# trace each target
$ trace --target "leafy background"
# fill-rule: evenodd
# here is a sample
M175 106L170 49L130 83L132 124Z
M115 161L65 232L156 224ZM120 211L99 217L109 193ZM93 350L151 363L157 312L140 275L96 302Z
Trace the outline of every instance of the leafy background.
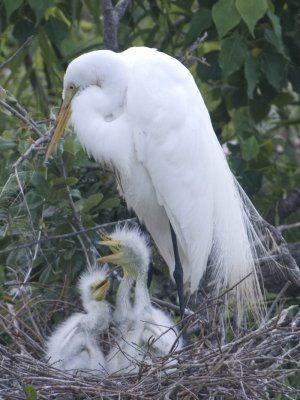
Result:
M60 143L46 170L43 164L46 143L42 141L27 158L18 160L34 142L50 132L60 103L62 79L67 65L72 59L85 52L104 47L103 28L103 16L100 0L0 0L0 77L1 81L0 104L0 268L1 298L18 306L18 297L21 292L38 296L71 300L75 297L73 284L89 259L89 245L91 241L96 246L103 224L132 217L119 197L112 176L87 157L71 131ZM299 161L300 141L299 136L300 114L299 103L300 81L300 4L298 0L137 0L131 2L119 24L118 35L119 50L142 45L157 48L182 60L191 71L205 99L217 134L236 176L263 216L276 224L293 224L299 220L299 194L300 176ZM300 238L299 229L288 229L283 232L289 241L297 242ZM286 213L279 213L292 191L297 194ZM5 63L32 34L33 38L11 62ZM25 121L19 120L7 105L25 115ZM75 234L80 228L92 229L81 235ZM58 312L51 320L62 318ZM160 290L158 284L154 283L155 290ZM61 314L69 312L61 309Z

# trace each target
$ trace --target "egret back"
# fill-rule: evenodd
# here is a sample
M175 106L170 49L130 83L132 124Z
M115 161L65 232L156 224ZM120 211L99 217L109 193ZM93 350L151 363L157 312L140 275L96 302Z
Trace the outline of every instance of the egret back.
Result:
M178 241L181 260L183 265L185 287L193 293L197 288L206 268L209 255L212 267L212 276L217 293L227 288L237 285L233 291L237 306L239 322L246 308L252 309L254 316L259 319L261 315L262 294L259 286L256 268L257 259L254 241L258 242L258 235L248 215L247 206L239 192L238 188L213 129L209 114L199 91L190 73L176 60L162 53L152 50L140 58L136 57L128 87L127 99L129 119L133 122L134 141L138 162L143 165L149 177L159 205L163 208L174 229ZM174 266L174 258L169 258L170 249L169 234L167 226L162 229L162 223L155 225L152 215L148 215L146 210L139 210L138 215L142 218L166 260L172 274Z

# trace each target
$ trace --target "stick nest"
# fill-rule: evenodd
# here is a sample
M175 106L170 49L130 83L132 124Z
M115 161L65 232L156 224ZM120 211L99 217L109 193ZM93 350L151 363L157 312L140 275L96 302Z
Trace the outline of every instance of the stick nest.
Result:
M208 333L198 332L194 342L183 349L164 357L152 357L152 362L139 362L139 373L123 375L112 374L101 377L93 375L82 376L58 370L44 360L44 339L49 333L47 326L49 320L57 310L57 302L53 311L53 303L27 297L17 306L9 304L1 306L0 315L3 334L0 337L0 399L59 399L64 400L81 399L211 399L299 399L300 391L299 383L300 359L300 336L299 321L291 317L293 306L286 309L257 329L233 335L227 342L218 339L217 333L207 329ZM72 306L61 303L61 309ZM170 360L174 360L170 370Z

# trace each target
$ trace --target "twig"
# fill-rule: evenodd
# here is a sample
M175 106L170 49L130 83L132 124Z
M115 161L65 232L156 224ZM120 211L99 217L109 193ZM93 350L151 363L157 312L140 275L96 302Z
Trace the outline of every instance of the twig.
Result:
M1 64L0 65L0 70L4 68L16 58L24 49L30 45L34 37L35 36L31 35L26 40L15 52L12 56L11 56L5 61Z
M76 230L79 230L83 232L77 237L82 245L87 256L87 263L90 267L96 265L96 258L101 257L87 234L85 229L82 224L81 220L81 216L76 207L72 197L71 191L69 186L67 186L68 198L70 206L73 216L76 227ZM61 166L62 176L67 179L67 174L64 162L61 156Z
M65 233L67 234L55 235L49 236L41 238L37 241L34 241L17 246L12 247L4 250L0 250L0 254L18 250L24 248L30 247L42 242L46 242L55 240L59 240L68 238L80 235L87 232L91 231L104 229L112 227L122 223L126 224L127 223L135 223L137 222L137 218L132 218L121 221L117 221L98 225L95 226L90 228L84 228L75 232Z
M125 12L131 0L119 0L114 8L111 0L102 0L103 24L103 28L104 44L105 48L115 51L118 51L119 46L118 45L117 32L119 23Z
M277 295L272 304L268 310L267 314L265 318L265 320L269 320L271 316L271 315L279 301L286 291L291 284L291 282L287 281L280 291Z
M179 313L180 311L180 307L176 305L166 301L160 299L156 297L152 296L151 299L153 302L163 307L166 307L174 311ZM193 315L194 313L193 311L187 308L185 308L184 311L184 315L189 316L189 315Z
M188 48L185 53L186 54L178 53L175 57L183 64L187 67L188 67L195 62L193 61L197 61L207 66L209 66L209 65L204 57L198 57L194 54L197 49L199 45L205 41L208 35L206 31L202 36L197 38Z
M31 126L32 130L40 137L44 136L43 131L42 133L36 124L32 119L28 119L18 111L10 105L5 102L6 101L0 100L0 106L1 106L10 112L18 118L27 125Z
M40 145L44 143L49 141L50 137L50 135L46 135L41 137L32 143L27 149L17 160L12 166L13 169L15 169L19 167L25 160L29 158L32 152L38 150Z
M298 222L296 223L290 224L280 225L276 227L280 232L287 230L296 229L300 227L300 222Z

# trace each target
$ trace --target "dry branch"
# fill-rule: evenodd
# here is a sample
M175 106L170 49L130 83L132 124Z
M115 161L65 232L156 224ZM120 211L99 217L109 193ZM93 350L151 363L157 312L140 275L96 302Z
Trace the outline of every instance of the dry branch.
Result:
M118 27L119 23L125 12L131 0L119 0L114 8L111 0L103 0L102 3L103 23L103 27L104 45L106 49L109 49L114 51L118 51L118 47L119 48L117 35Z
M0 65L0 70L4 68L16 58L17 58L20 53L27 47L30 45L34 37L33 34L26 39L26 41L15 51L16 52L1 64Z

